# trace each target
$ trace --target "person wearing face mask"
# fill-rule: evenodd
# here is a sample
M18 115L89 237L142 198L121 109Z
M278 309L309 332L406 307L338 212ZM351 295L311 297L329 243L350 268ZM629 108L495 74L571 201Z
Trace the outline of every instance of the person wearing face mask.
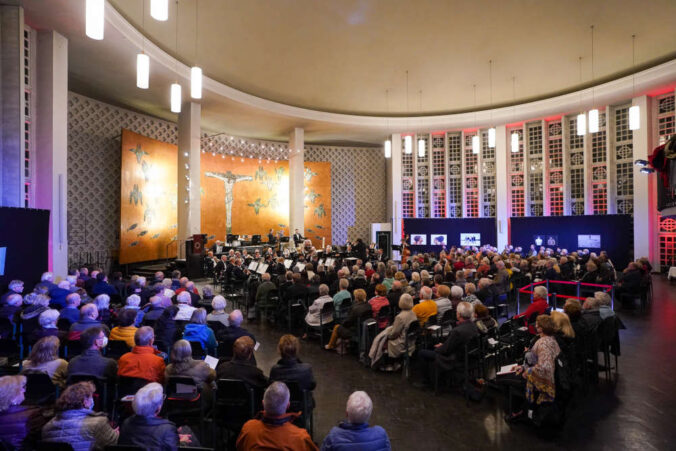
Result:
M119 431L111 427L107 416L104 412L93 412L94 401L93 396L96 390L94 384L90 382L79 382L66 388L58 399L55 405L56 416L49 421L42 429L42 440L46 442L58 442L70 444L74 451L88 451L94 449L103 449L107 446L116 444L118 439Z
M109 383L115 381L117 377L117 363L115 360L108 358L102 356L102 351L106 346L108 342L108 328L102 325L89 328L82 332L80 339L83 352L69 361L67 372L68 377L75 375L92 375L102 379L106 379Z

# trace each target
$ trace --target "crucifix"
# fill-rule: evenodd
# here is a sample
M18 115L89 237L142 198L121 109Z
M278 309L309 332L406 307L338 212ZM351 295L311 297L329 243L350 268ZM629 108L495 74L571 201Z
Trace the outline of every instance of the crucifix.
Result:
M233 192L234 184L241 181L249 181L253 180L251 176L233 174L230 170L225 173L213 172L206 172L204 176L209 177L216 178L224 182L225 192L226 220L226 234L231 234L231 229L232 221L231 217L233 200L234 200Z

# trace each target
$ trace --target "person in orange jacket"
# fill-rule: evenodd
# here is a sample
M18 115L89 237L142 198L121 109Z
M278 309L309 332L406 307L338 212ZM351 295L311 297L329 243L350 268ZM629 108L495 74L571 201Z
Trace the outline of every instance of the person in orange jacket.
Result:
M153 347L154 337L154 331L150 326L145 326L138 329L134 336L135 345L131 351L121 356L118 362L118 376L132 377L141 378L153 382L163 383L165 367L165 362L163 358L159 356L160 352Z

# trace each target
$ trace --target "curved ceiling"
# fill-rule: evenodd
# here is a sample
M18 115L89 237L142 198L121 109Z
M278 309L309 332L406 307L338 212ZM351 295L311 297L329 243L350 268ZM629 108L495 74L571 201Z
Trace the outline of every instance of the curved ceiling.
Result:
M330 1L304 0L170 0L170 20L162 23L149 17L149 0L109 0L112 5L150 40L185 63L201 65L207 76L233 88L269 100L315 110L364 115L408 115L448 113L543 98L573 90L600 80L616 78L632 70L631 34L636 34L636 64L650 65L676 57L675 0L636 1L540 0L501 1L489 0L352 0ZM594 28L594 75L592 80L591 24ZM489 60L493 60L492 99L489 78Z

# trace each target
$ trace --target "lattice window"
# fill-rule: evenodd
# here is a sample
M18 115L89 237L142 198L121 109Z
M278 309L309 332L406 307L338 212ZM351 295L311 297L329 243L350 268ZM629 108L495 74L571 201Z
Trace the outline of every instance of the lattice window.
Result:
M410 218L414 217L415 204L414 201L414 192L402 192L402 216L405 218Z
M584 199L585 195L584 188L584 136L577 136L577 125L576 116L567 118L569 128L568 131L568 142L570 154L570 181L571 203L571 211L572 215L584 215Z
M628 112L630 105L615 108L615 144L616 176L616 202L617 212L621 214L633 214L633 133L629 128Z
M658 129L659 145L666 143L674 133L676 129L676 118L674 115L674 94L673 93L658 98L658 113L657 117L658 123Z
M483 217L495 217L496 186L496 178L493 174L492 176L484 176L482 180L483 186Z
M573 215L584 215L584 168L571 168L570 174L571 184L571 211Z
M465 217L479 217L478 176L478 155L473 153L472 139L475 134L465 134L464 152L465 160L465 179L464 183L465 187Z
M444 135L432 135L432 173L433 177L432 184L433 189L432 196L432 217L438 218L442 218L446 216L446 173L445 152Z
M666 143L676 131L675 100L674 92L657 97L657 123L658 141L660 145ZM660 265L668 267L676 265L676 220L669 218L663 218L657 213L658 217L659 229L658 235L660 258Z
M542 124L539 122L527 124L528 154L528 167L529 177L528 190L530 201L530 208L529 212L530 216L541 216L543 213L543 136Z
M660 263L664 268L664 266L668 267L676 265L676 221L672 218L660 218L659 225L659 239Z
M28 208L34 205L33 181L34 165L34 151L35 147L33 126L34 118L33 114L35 109L33 92L34 92L33 74L35 61L34 55L35 51L34 32L25 24L23 40L24 75L24 113L25 117L24 132L24 207Z
M563 203L564 199L563 194L563 186L550 186L549 189L550 215L553 216L563 216Z
M478 203L478 191L466 191L466 216L475 218L478 217L478 212L479 208Z
M405 218L410 218L415 217L414 181L414 173L413 154L407 154L403 151L404 147L404 137L402 137L401 147L402 151L402 216Z
M429 217L429 179L430 173L428 149L429 135L418 135L414 141L414 154L416 155L417 171L417 216L415 217L424 218ZM418 153L418 140L422 140L424 141L425 149L425 155L421 158Z
M447 133L448 146L449 164L449 172L448 207L447 217L462 217L462 207L463 203L462 192L462 139L460 133Z
M548 167L549 199L549 214L552 216L559 216L563 215L563 154L562 131L562 124L561 120L547 122L547 151Z
M483 217L494 217L496 212L496 172L495 149L488 146L488 132L485 130L481 132L481 152L482 158L481 165L482 187L482 213Z
M524 169L523 133L522 129L510 129L507 134L509 138L510 147L509 152L510 195L510 216L515 217L521 217L525 215ZM519 146L517 152L511 152L511 135L516 132L519 136Z
M602 215L607 214L607 187L605 181L600 183L592 183L592 197L593 213L596 215Z

